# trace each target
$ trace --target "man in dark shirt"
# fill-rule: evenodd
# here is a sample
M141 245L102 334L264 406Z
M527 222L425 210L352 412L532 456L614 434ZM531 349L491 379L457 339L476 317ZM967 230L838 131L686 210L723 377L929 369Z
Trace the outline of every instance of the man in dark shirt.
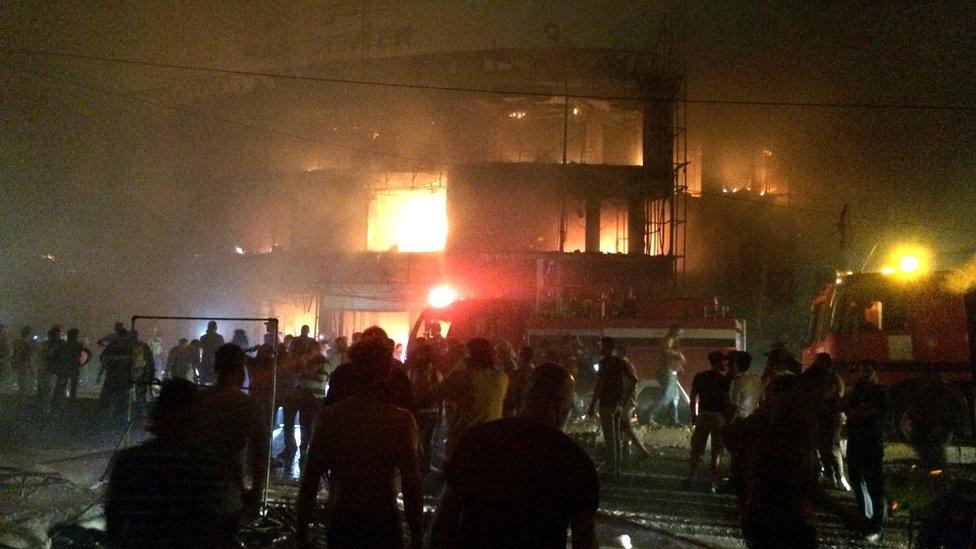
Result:
M726 423L725 416L729 407L728 397L730 381L723 371L727 355L718 351L714 351L707 356L712 369L697 374L693 380L690 401L692 421L695 425L691 440L690 460L686 484L690 483L694 478L707 441L711 437L710 488L713 492L717 490L718 474L718 465L723 447L721 433Z
M308 544L308 532L322 476L329 474L329 512L326 541L329 547L382 548L403 547L403 536L396 495L399 490L394 481L399 473L406 518L409 526L411 547L420 548L423 542L423 503L418 458L418 436L416 423L409 411L383 401L377 389L383 383L392 365L392 356L383 339L365 336L351 350L353 365L359 373L359 390L330 406L323 407L318 415L308 457L303 470L297 502L296 541L300 547Z
M225 341L222 335L217 332L217 323L214 321L209 321L205 334L199 338L202 351L202 359L199 367L201 382L208 384L213 383L214 379L214 362L217 349L224 345Z
M197 389L186 379L173 379L164 382L150 418L149 430L156 436L149 441L121 451L113 457L104 503L109 547L224 547L233 545L240 502L234 481L226 474L226 468L216 457L197 451L188 445L185 436L190 420Z
M247 512L256 512L267 480L267 461L269 442L266 424L268 420L265 410L260 409L256 401L242 391L246 357L243 350L233 344L224 344L215 353L214 365L217 376L217 385L201 393L194 410L195 418L187 430L187 441L201 452L219 459L230 476L238 486L238 501ZM251 484L250 489L245 489L245 470L249 473Z
M597 377L592 399L587 414L592 416L598 403L602 430L607 454L607 464L610 472L615 475L619 475L622 449L620 436L621 422L627 420L623 416L624 407L630 396L628 388L632 391L638 381L635 372L629 363L614 354L615 340L610 337L603 337L600 341L602 358L599 363Z
M859 364L859 376L850 395L845 399L843 407L847 414L846 428L848 437L847 452L850 479L859 507L871 522L871 530L867 536L873 538L881 537L886 508L883 469L884 446L883 427L886 414L886 396L884 390L877 382L875 371L876 365L873 361L865 361Z
M599 482L594 465L583 449L561 431L571 408L575 382L568 370L554 363L544 363L533 370L522 416L497 420L473 427L464 435L445 467L446 487L431 530L431 547L531 547L566 548L567 528L572 529L572 545L577 548L596 547L594 520L599 501Z

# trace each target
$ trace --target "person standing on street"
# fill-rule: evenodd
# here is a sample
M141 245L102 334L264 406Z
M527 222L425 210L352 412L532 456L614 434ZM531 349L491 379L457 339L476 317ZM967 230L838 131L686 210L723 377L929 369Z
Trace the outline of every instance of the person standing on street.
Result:
M868 541L877 541L881 536L885 520L886 508L883 466L884 448L883 430L886 413L886 396L883 388L878 384L875 371L877 365L872 360L859 363L859 376L851 392L843 401L843 408L847 415L846 431L848 436L847 453L850 480L859 507L871 524L871 528L867 535Z
M418 425L420 440L420 464L422 474L430 473L433 440L437 426L440 422L442 402L434 396L434 389L442 380L442 375L435 365L432 348L424 341L412 349L406 365L416 404L415 417Z
M620 435L626 401L628 397L628 387L636 386L637 378L631 366L615 354L615 340L611 337L603 337L600 341L600 350L603 358L599 362L596 382L587 415L593 416L599 404L599 414L606 452L608 472L616 476L620 475L622 445Z
M418 438L417 425L411 412L382 400L383 388L393 367L392 348L388 348L384 338L366 336L351 348L351 367L357 372L346 397L322 408L316 421L308 456L302 473L297 501L296 546L310 546L309 529L322 477L328 475L330 482L326 546L333 548L397 548L403 546L403 533L397 503L395 478L399 475L405 513L410 532L411 548L423 547L423 495L418 460Z
M23 326L20 331L20 337L12 343L12 369L15 375L16 380L20 397L25 400L29 397L32 378L35 376L35 363L36 347L34 342L31 337L32 328L29 326Z
M92 353L79 338L79 329L72 328L67 331L67 338L62 355L63 363L61 369L63 375L59 375L55 384L54 401L59 402L64 398L66 393L69 399L73 400L77 398L77 391L81 369L87 364L91 357Z
M692 436L688 474L685 483L687 487L694 478L702 456L705 450L706 442L711 438L710 483L710 491L717 491L719 461L723 450L722 439L722 431L726 424L726 415L728 408L729 383L724 371L726 355L718 351L714 351L708 354L711 369L697 374L693 380L690 401L692 421L695 426Z
M572 532L572 548L588 549L597 547L594 524L599 501L600 485L595 466L585 451L562 431L572 407L575 381L568 369L554 363L545 363L532 370L524 404L519 416L501 419L477 426L467 432L445 468L446 486L431 529L430 548L478 547L532 547L567 548L567 529Z
M48 331L47 340L43 343L39 352L41 360L41 369L38 373L36 399L40 415L48 416L53 399L52 384L61 374L63 365L62 354L65 343L61 336L62 334L60 325L54 325Z
M658 378L662 387L662 397L655 405L651 411L650 416L652 422L663 411L667 411L672 425L679 425L679 404L681 396L681 390L678 377L680 373L684 371L687 361L680 347L680 337L682 332L680 326L676 324L671 326L662 341L661 358L661 364Z
M843 423L840 405L844 392L844 383L835 371L832 358L826 353L818 353L815 357L813 363L800 377L800 387L809 407L815 412L817 450L822 468L827 481L832 483L833 487L850 491L851 487L844 475L843 464L843 456L840 446Z
M209 321L207 327L205 334L201 336L199 340L202 352L202 357L199 365L200 375L200 383L207 384L213 383L214 379L214 362L217 349L224 345L225 341L223 336L217 332L217 321Z
M442 398L455 404L456 408L451 423L445 453L449 457L465 432L472 427L502 417L504 400L509 384L508 376L495 368L495 357L494 350L490 342L482 338L474 338L466 343L468 356L464 360L462 366L450 372L434 393L434 398Z
M729 401L731 409L731 416L730 421L734 422L749 417L759 406L763 398L763 384L760 378L750 372L752 357L749 353L742 351L732 351L729 358L731 368L734 372L729 391Z

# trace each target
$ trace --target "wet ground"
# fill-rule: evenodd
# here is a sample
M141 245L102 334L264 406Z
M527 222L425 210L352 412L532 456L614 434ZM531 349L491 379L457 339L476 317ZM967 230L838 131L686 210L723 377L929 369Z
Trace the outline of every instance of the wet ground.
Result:
M0 546L34 547L46 545L52 524L81 524L97 528L101 526L99 500L103 486L99 481L117 445L135 443L143 436L138 428L131 429L126 441L122 430L98 431L91 430L91 401L67 409L61 417L46 427L19 412L26 409L11 398L0 398ZM737 520L735 498L728 493L711 493L703 483L683 489L681 481L687 466L686 450L678 448L656 448L652 459L626 469L620 480L602 479L601 506L597 526L599 541L602 547L743 547ZM289 508L297 490L298 458L275 469L269 495L271 510L268 519L245 532L250 546L288 546L287 533L293 516ZM856 547L863 544L833 517L818 514L817 526L825 546ZM890 519L883 545L887 547L908 547L909 531L908 517L895 515ZM439 487L434 477L427 482L427 511L433 512ZM275 454L283 448L281 428L275 431ZM835 492L837 496L854 504L849 493ZM595 458L600 454L595 446L589 447ZM669 433L670 438L681 439L681 433Z

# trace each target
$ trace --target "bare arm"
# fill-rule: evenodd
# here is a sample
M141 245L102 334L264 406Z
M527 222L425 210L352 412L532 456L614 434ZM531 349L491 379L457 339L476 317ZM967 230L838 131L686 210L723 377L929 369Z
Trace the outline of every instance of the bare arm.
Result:
M404 421L406 436L399 450L397 461L397 467L400 472L405 513L411 536L411 546L418 548L423 546L423 504L422 483L419 470L419 460L418 456L419 442L418 428L412 414L406 414Z

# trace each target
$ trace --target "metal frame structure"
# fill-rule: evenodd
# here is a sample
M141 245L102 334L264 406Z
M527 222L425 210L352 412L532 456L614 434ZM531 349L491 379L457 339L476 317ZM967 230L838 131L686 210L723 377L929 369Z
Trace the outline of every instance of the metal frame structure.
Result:
M137 320L161 320L194 321L257 322L265 322L269 327L273 325L272 353L273 357L272 366L271 403L269 422L270 430L269 447L266 462L266 476L261 498L262 511L266 510L267 504L268 486L270 482L272 456L273 452L274 420L276 408L276 396L278 361L278 328L279 322L276 317L195 317L173 316L132 315L130 329L135 330ZM126 431L123 436L123 441L127 442L128 433L131 425L132 400L133 396L131 391L127 413L127 424Z

